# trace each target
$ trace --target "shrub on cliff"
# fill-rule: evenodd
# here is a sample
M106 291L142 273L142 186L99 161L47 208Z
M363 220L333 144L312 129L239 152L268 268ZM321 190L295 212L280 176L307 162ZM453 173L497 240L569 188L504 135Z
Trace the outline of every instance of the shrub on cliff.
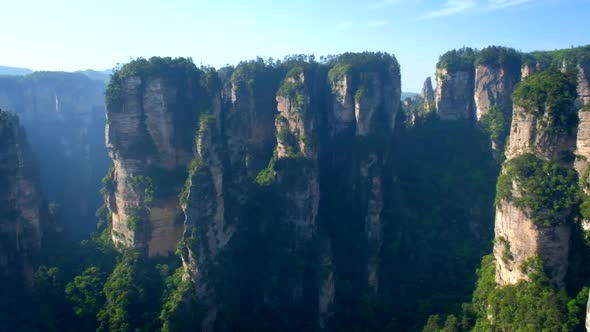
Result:
M481 267L478 271L478 277L477 288L474 293L472 306L478 319L472 331L573 331L580 323L584 313L581 309L586 305L587 288L582 290L576 298L572 299L568 298L564 290L558 290L552 287L543 271L543 265L540 260L534 259L527 263L529 280L523 280L516 284L497 288L495 280L495 262L491 254L483 258Z
M506 170L498 179L497 188L496 205L500 204L502 200L508 200L518 207L523 209L537 225L546 226L561 224L571 221L575 213L574 209L579 201L577 174L573 170L564 168L553 162L540 159L531 154L525 154L506 162ZM513 195L513 182L521 193L518 195Z
M481 50L475 57L475 65L485 65L496 68L506 67L513 71L519 72L522 64L522 57L521 53L515 50L515 49L497 46L491 46Z
M464 48L452 50L446 53L439 57L439 61L436 68L442 68L446 69L451 72L458 71L468 71L473 70L475 61L478 51L472 48L464 47Z
M521 107L527 112L535 113L542 112L548 116L551 125L564 129L568 129L576 124L572 116L572 110L573 104L577 96L575 77L563 73L555 70L549 70L531 75L517 85L512 95L513 99L515 105Z

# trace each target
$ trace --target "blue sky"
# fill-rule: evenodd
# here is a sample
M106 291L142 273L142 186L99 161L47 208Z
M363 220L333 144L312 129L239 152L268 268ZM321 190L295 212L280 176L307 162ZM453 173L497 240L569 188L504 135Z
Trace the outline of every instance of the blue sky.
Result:
M25 0L11 1L5 0L0 11L0 65L26 67L36 70L106 69L140 56L191 56L195 62L218 67L258 56L280 58L287 54L304 53L318 56L353 51L383 51L395 54L402 66L403 91L419 91L425 77L433 74L438 56L448 50L464 46L481 48L492 44L508 46L525 51L554 49L589 44L590 0L320 0L241 0Z

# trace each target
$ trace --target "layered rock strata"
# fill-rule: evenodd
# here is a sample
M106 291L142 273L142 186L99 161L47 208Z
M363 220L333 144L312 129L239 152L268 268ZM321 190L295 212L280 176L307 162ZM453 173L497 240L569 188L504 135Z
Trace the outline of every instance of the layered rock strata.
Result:
M509 199L505 198L498 202L496 212L494 253L496 260L496 282L501 286L515 283L527 278L526 263L535 258L541 258L548 276L554 285L562 287L567 270L572 220L568 208L562 207L555 214L563 216L551 223L539 222L545 212L536 210L516 203L521 197L532 194L523 191L523 178L516 177L511 180L510 196L515 198ZM523 82L521 87L515 93L515 102L509 142L506 151L506 161L503 173L511 172L505 167L512 168L511 161L528 154L543 161L551 162L566 170L572 167L572 159L567 157L573 153L575 145L575 132L572 127L575 123L575 108L572 101L557 105L550 102L556 97L553 91L544 91L545 85L537 83L541 81L563 86L561 91L566 91L570 99L575 93L567 77L561 73L548 71L529 76ZM539 101L536 96L540 94L547 97ZM531 176L527 174L520 176Z
M200 81L203 74L190 62L184 59L165 60L154 58L149 60L136 60L114 74L107 90L107 115L106 140L113 167L108 179L106 197L107 206L112 213L112 239L117 246L136 248L151 256L173 253L184 230L184 215L178 200L187 173L187 169L194 156L193 149L194 136L198 121L199 111L206 96Z
M475 122L475 108L473 95L475 74L472 69L464 69L450 70L440 66L436 71L436 76L437 84L435 97L437 113L442 120L458 120L460 119Z

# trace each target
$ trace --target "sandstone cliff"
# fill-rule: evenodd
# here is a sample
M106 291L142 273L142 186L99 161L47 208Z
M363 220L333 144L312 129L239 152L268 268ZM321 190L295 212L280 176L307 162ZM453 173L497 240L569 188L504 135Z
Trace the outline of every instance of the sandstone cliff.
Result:
M590 156L590 85L590 65L579 64L577 70L577 88L578 98L576 101L576 108L579 109L578 114L579 121L577 133L576 152L576 156L575 167L581 177L584 181L584 175L588 167L588 159Z
M432 85L431 77L428 77L425 81L423 87L421 91L421 95L424 99L424 111L427 112L431 112L435 111L435 98L434 91Z
M319 199L318 146L319 133L317 132L319 124L319 117L316 99L319 95L315 90L314 73L301 70L301 72L294 71L284 80L277 96L277 115L275 125L277 136L276 158L275 163L284 164L276 173L277 182L284 200L293 207L283 221L293 228L294 247L300 246L298 242L304 243L312 239L316 230L316 220L318 212Z
M460 70L462 71L450 71L445 68L437 68L436 75L437 82L436 95L436 107L439 117L444 120L457 120L461 119L473 121L475 116L473 101L474 73L471 71Z
M225 70L219 72L219 79L213 71L207 82L210 107L208 112L202 113L197 136L196 157L192 163L181 201L186 216L182 250L183 265L194 286L197 305L202 331L211 331L218 322L218 316L226 312L228 299L218 293L223 284L232 283L237 289L243 281L234 281L238 277L230 272L233 267L219 262L229 255L248 250L256 246L242 247L242 242L252 232L257 232L256 227L248 224L250 205L255 198L253 182L261 170L267 167L275 144L274 116L277 110L275 95L279 79L272 69L260 62L241 63L234 71ZM243 289L235 293L248 291Z
M64 234L71 239L78 239L88 234L95 229L94 213L102 200L97 190L100 186L101 179L107 171L109 161L104 141L105 112L104 99L105 83L92 80L82 74L55 72L39 72L20 77L0 77L0 108L18 114L22 125L27 131L32 151L39 158L41 179L44 196L47 200L55 202L59 207L59 219L63 222Z
M466 120L475 124L475 108L473 95L475 74L474 61L475 51L468 48L464 48L459 50L454 50L446 53L441 56L437 64L436 73L436 78L437 84L435 97L437 113L442 120Z
M512 100L511 95L520 78L520 60L515 59L516 64L511 64L481 63L476 66L475 73L475 84L474 95L476 110L476 116L480 125L489 132L492 140L492 148L497 151L497 155L503 154L504 144L507 137L512 115Z
M32 266L32 254L41 247L42 229L40 211L41 203L36 161L32 157L23 129L20 125L17 116L0 110L0 180L1 185L0 197L0 278L13 278L31 286L33 273Z
M186 215L184 235L181 250L185 271L193 284L200 324L203 331L214 331L227 314L242 307L240 315L230 317L233 324L252 324L250 316L260 314L248 309L260 307L277 312L270 318L279 326L306 329L311 319L314 326L327 327L335 312L334 302L344 284L337 285L336 259L343 262L344 256L334 257L333 243L340 248L350 245L350 239L340 237L337 222L343 227L361 230L356 236L363 244L363 254L354 254L355 263L364 265L362 276L354 280L356 287L378 293L380 256L383 239L381 214L384 208L383 178L387 171L387 146L394 128L401 90L399 68L393 58L381 56L355 63L355 54L336 59L329 67L311 62L294 61L274 66L255 61L240 64L232 74L228 90L227 73L219 72L220 82L211 86L212 108L199 123L195 159L192 164L182 204ZM358 207L342 205L340 210L352 212L344 219L337 220L340 214L325 215L333 205L351 201L363 201ZM238 271L246 267L250 275L240 277ZM324 208L320 204L325 197L330 197ZM232 257L243 257L239 264ZM299 321L287 323L296 316Z
M172 253L182 235L184 217L178 200L189 164L193 157L194 134L197 126L199 107L205 93L200 82L201 72L190 62L184 59L165 59L153 58L149 60L138 59L123 67L113 75L107 91L107 117L106 138L107 146L113 165L106 195L107 206L112 213L112 239L116 245L140 249L151 256Z
M496 238L494 248L494 254L496 258L497 266L496 280L499 286L515 284L521 280L528 278L526 270L521 267L534 257L543 257L545 266L549 269L552 281L555 285L563 286L568 265L569 245L571 230L571 225L558 225L550 227L540 227L533 222L529 214L524 213L522 209L509 202L503 201L497 209L495 227Z
M571 211L572 207L566 204L551 208L527 205L533 198L527 188L534 185L540 179L534 179L535 168L542 167L564 173L572 166L572 155L575 145L575 134L574 129L576 116L573 101L575 97L575 88L564 74L554 71L545 71L527 77L513 94L515 105L509 142L506 151L507 161L499 181L496 214L494 253L496 258L496 281L500 286L514 283L526 278L526 271L523 267L526 262L537 257L542 259L548 276L556 286L563 286L568 264L569 243L572 221ZM548 86L560 86L559 92L548 90ZM552 179L553 173L547 171L542 177ZM544 190L559 190L545 185ZM540 222L550 217L552 221ZM535 204L539 204L540 198L536 198ZM552 163L560 166L548 166ZM512 176L513 171L519 175ZM523 171L528 167L529 171Z

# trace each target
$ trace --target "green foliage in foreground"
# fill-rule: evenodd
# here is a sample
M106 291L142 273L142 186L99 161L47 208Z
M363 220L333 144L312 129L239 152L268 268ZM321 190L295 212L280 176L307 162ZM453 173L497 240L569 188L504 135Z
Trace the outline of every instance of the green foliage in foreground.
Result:
M543 266L539 259L533 260L528 265L528 276L530 281L520 281L519 283L498 288L495 281L495 262L492 255L487 255L482 261L482 265L478 273L479 278L473 300L473 307L478 317L473 331L573 331L580 326L584 316L584 308L586 304L588 289L583 289L575 299L569 299L564 289L558 290L550 285L549 281L543 272Z
M477 286L473 296L472 304L464 304L461 320L451 315L447 319L443 327L439 315L432 315L424 327L423 332L463 331L486 332L517 331L529 332L546 331L584 331L583 323L588 291L587 287L583 288L575 298L568 298L564 289L555 289L550 283L543 271L543 263L538 259L532 259L526 266L529 281L523 280L516 284L501 287L497 287L495 279L495 263L493 255L488 255L483 258L481 267L477 272L478 277Z
M154 259L141 258L136 252L126 252L104 284L103 290L105 299L105 303L97 316L99 323L97 331L156 331L161 327L160 312L163 300L169 300L163 296L165 287L164 280L174 271L174 266L169 265L172 261L167 258L159 259L167 262L159 265Z
M82 272L82 274L77 276L70 282L66 285L65 292L67 300L72 304L75 315L85 320L94 320L97 312L100 310L104 302L102 291L103 285L106 279L106 275L101 272L99 268L95 266L91 266Z
M20 304L13 309L28 315L25 322L19 315L10 321L0 312L3 323L2 327L9 331L155 331L161 330L162 324L159 316L163 303L168 301L169 297L165 291L165 281L179 265L178 257L154 258L140 258L136 253L129 251L122 254L116 251L110 239L110 213L103 205L96 214L101 226L100 231L81 243L65 244L58 242L49 247L37 258L40 264L34 273L33 288L29 293L22 293L14 303ZM1 306L9 301L0 301L1 311L11 315L10 309ZM8 291L1 289L3 296L12 296Z
M512 202L518 207L522 208L537 225L546 226L561 224L571 221L575 212L575 208L579 202L579 190L576 171L564 168L553 162L540 159L531 154L525 154L508 161L505 165L505 172L498 177L496 200L496 205L500 204L503 199ZM513 195L513 183L517 184L520 195Z
M192 298L192 286L188 279L183 280L184 269L180 266L174 274L168 277L165 281L166 288L164 289L162 310L160 314L160 319L162 323L162 331L165 332L194 330L198 324L197 319L198 315L191 310L189 299Z

